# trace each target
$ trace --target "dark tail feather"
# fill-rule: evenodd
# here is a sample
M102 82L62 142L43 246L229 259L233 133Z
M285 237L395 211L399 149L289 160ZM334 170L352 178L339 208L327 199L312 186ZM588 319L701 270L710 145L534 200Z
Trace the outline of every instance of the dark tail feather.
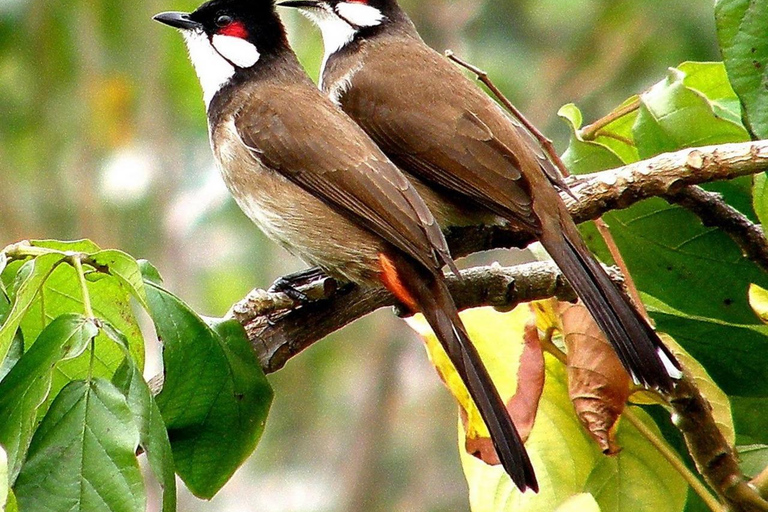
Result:
M502 465L520 490L524 491L529 488L538 493L538 485L533 468L522 441L494 385L475 348L471 342L459 317L457 309L442 276L436 276L408 261L401 259L397 266L409 291L434 331L469 391L489 431L493 443Z
M541 237L541 243L559 267L612 345L622 363L635 381L648 387L671 391L674 379L681 376L679 363L623 292L611 280L584 243L575 225L563 226L563 238L546 234Z

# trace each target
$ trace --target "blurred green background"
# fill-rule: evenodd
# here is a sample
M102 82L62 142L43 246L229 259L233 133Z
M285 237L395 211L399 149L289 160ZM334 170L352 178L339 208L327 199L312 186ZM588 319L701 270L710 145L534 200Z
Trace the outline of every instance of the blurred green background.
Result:
M167 286L205 315L222 315L252 287L266 287L279 275L303 268L303 264L264 238L239 212L219 180L209 150L201 92L178 34L150 20L152 15L165 10L193 10L198 4L186 0L86 1L0 0L0 246L25 238L92 239L103 247L116 247L153 262L163 273ZM317 345L270 378L277 395L263 441L250 461L211 503L199 502L182 490L181 511L466 511L467 496L457 454L456 409L413 334L387 311L381 311ZM565 125L555 115L561 104L577 101L590 121L663 77L666 68L687 60L718 60L711 0L666 1L600 0L402 0L427 42L440 51L448 48L489 72L496 83L562 150L567 142ZM282 11L298 56L315 78L323 52L318 34L302 17ZM473 259L481 262L510 256L499 253ZM156 362L146 369L150 375L158 370Z

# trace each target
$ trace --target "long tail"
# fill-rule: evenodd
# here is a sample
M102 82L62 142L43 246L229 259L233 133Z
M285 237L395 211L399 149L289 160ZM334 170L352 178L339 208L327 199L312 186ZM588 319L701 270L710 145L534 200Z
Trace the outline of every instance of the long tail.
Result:
M532 465L521 439L490 377L468 335L442 275L436 275L412 261L402 256L388 257L382 255L383 279L386 286L406 305L423 313L469 391L489 431L493 443L502 465L519 489L523 491L529 488L538 493L538 485Z
M562 224L562 230L545 230L539 240L568 280L614 348L620 360L635 382L665 391L671 391L674 379L681 377L680 365L628 298L611 280L586 246L577 228L568 216Z

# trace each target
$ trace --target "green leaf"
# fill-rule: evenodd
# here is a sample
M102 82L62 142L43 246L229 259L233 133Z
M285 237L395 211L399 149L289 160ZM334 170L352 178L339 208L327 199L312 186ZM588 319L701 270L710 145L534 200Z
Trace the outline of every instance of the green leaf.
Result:
M687 147L746 141L750 139L744 127L737 122L720 116L721 106L713 103L701 92L688 87L685 83L686 73L676 68L670 68L667 78L640 95L641 105L633 131L640 158L648 158L664 152L673 151ZM699 85L705 82L700 76L693 81ZM720 96L723 90L717 89Z
M578 131L582 117L581 112L574 104L562 106L558 115L567 120L571 130L571 139L568 148L562 156L563 162L572 174L583 174L620 166L624 163L611 148L601 143L584 141L580 136Z
M768 226L768 178L765 173L754 175L753 182L753 189L752 193L753 199L753 207L761 225Z
M4 272L7 266L8 260L7 256L4 252L0 252L0 276ZM2 279L0 279L0 300L6 299L8 297L8 293L6 289L5 285Z
M31 305L21 324L25 340L34 340L49 321L63 314L84 312L80 286L74 268L69 265L60 265L52 273L43 286L41 294ZM113 325L127 336L130 344L132 358L142 368L145 354L142 334L134 315L129 291L118 278L101 273L102 278L86 282L95 315ZM56 366L52 390L54 395L64 386L72 381L86 378L90 375L110 379L123 360L123 352L100 332L95 341L95 357L92 369L89 354L63 362Z
M163 280L157 268L153 265L147 260L142 259L137 261L142 275L145 281L148 281L157 285L162 285Z
M764 412L768 410L768 396L753 397L731 396L731 403L737 435L737 444L768 444L768 415Z
M590 474L585 490L593 495L600 506L601 510L651 510L655 512L675 512L683 510L687 496L687 485L682 477L647 439L624 419L617 431L617 442L623 449L617 456L600 458ZM652 419L641 408L631 407L632 412L657 435L662 436Z
M0 384L0 442L8 452L10 466L9 473L11 482L15 481L26 455L37 421L38 410L46 400L50 389L54 365L61 359L76 357L85 350L98 331L93 322L79 315L69 314L57 318L41 333L38 339L22 357Z
M744 474L751 478L756 476L762 472L768 465L768 445L748 445L746 446L738 446L737 450L740 462L740 467Z
M4 512L19 512L17 501L14 493L11 488L8 493L8 497Z
M768 138L768 91L765 86L768 79L768 41L765 36L765 28L768 24L768 0L717 0L715 8L715 13L719 43L729 78L745 109L745 121L757 138Z
M152 395L146 382L137 367L130 358L126 356L126 360L114 377L115 384L124 394L140 434L140 445L146 454L151 467L155 475L160 481L163 488L163 512L176 512L176 487L175 472L172 451L166 427L159 409ZM124 335L118 331L111 325L105 324L103 328L110 338L124 348L124 353L128 356L128 342Z
M30 246L50 249L65 252L88 253L88 254L97 252L101 250L100 247L90 240L86 239L82 239L80 240L72 241L50 240L34 240L30 241Z
M704 227L694 215L682 208L669 205L660 199L650 199L625 210L610 212L603 217L610 227L613 235L639 288L674 308L691 315L722 320L734 324L758 324L747 302L747 290L750 282L768 286L766 275L752 262L746 258L729 237L717 229ZM596 248L607 262L611 258L604 249ZM684 347L692 353L691 347Z
M738 97L730 84L724 64L720 62L684 62L676 68L684 73L683 82L685 86L706 97L714 112L718 117L728 120L737 125L741 125L741 106Z
M8 496L10 488L9 484L8 465L8 460L6 452L1 445L0 448L0 510L4 510L8 500Z
M146 283L151 314L159 336L163 340L165 377L163 390L156 398L169 432L177 471L194 495L203 498L211 498L220 489L254 449L262 433L272 397L272 392L241 326L231 321L209 327L205 322L176 297L155 285Z
M33 438L28 457L16 482L15 491L21 510L58 512L106 510L113 512L141 512L145 510L146 498L141 474L135 453L139 443L139 434L124 396L108 381L97 379L92 382L79 381L71 383L64 388L53 403Z
M29 309L46 280L63 259L64 255L56 254L46 254L25 263L19 270L17 278L11 291L12 305L7 317L0 330L0 361L4 360L9 350L22 319Z
M676 309L654 297L643 295L643 301L647 304L659 330L668 333L700 363L704 366L712 378L727 395L764 396L768 395L768 369L761 359L755 358L754 354L765 351L768 327L761 325L742 325L711 318L691 315ZM724 347L727 347L728 359L723 358ZM732 401L734 419L736 415L735 405ZM740 432L738 424L735 431Z
M146 294L142 275L137 261L129 255L121 251L115 250L105 250L90 255L89 259L89 263L106 267L111 275L115 277L125 286L126 286L135 299L146 309L148 309Z

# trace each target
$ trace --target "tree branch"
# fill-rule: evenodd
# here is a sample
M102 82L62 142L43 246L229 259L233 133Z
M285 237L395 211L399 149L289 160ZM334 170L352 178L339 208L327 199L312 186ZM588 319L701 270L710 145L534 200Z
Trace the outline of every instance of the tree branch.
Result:
M684 204L704 217L705 223L716 225L737 238L744 252L764 264L768 259L768 248L760 228L739 217L726 205L710 206L717 203L709 194L692 191L688 186L711 181L731 179L768 170L768 141L751 142L689 149L662 155L616 169L571 178L571 189L577 199L564 195L564 199L576 221L581 222L596 218L610 210L625 208L645 198L663 196ZM354 286L335 294L327 279L312 280L301 290L313 299L326 299L299 306L284 294L255 290L233 308L231 314L245 326L266 371L272 372L282 368L287 360L326 335L379 308L396 304L394 300L384 289L361 289ZM553 265L541 263L517 268L484 267L465 271L462 281L449 280L459 308L484 306L512 307L518 302L555 296L567 300L574 298L572 292ZM510 226L479 226L448 229L446 236L455 258L492 248L524 247L534 240L530 234Z
M689 186L709 182L733 179L742 176L768 171L768 140L739 143L688 149L662 155L619 168L586 175L572 176L567 179L575 199L565 194L561 195L577 223L593 220L610 211L626 208L644 199L659 196L673 197ZM476 227L450 228L445 234L455 258L480 251L496 248L525 247L534 240L533 235L513 227L484 226Z
M768 244L761 229L713 194L693 186L705 182L731 179L768 170L768 140L691 149L663 155L617 169L571 178L571 190L576 198L563 197L577 223L593 219L611 210L625 208L645 198L660 196L689 209L700 217L705 225L717 226L732 237L749 257L768 270ZM299 305L282 293L254 290L229 313L246 328L265 372L274 372L283 367L289 359L328 334L381 307L397 305L395 300L384 288L366 289L350 285L338 290L328 278L315 276L300 286L300 291L315 301ZM683 433L698 467L709 483L734 510L768 510L768 505L748 484L740 471L733 451L718 431L710 412L710 406L688 379L682 379L669 399L675 412L676 423ZM553 297L563 300L575 300L574 293L553 263L539 262L507 268L496 265L465 270L460 280L452 275L448 276L449 287L460 309L483 306L509 309L521 302ZM447 230L448 242L455 257L493 248L525 246L533 240L529 234L510 226L482 226ZM620 281L622 277L614 270L610 270L611 278Z
M747 257L759 265L764 271L768 272L768 244L762 227L753 223L743 214L725 202L719 194L706 191L698 186L690 186L664 197L668 202L679 205L687 209L699 217L704 226L716 227L731 237Z

